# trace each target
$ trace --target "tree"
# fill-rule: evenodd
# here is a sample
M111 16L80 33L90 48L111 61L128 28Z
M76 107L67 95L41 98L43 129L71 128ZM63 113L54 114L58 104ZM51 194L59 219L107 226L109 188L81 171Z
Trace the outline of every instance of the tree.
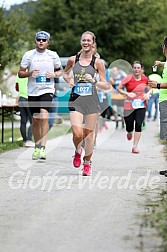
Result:
M141 59L146 66L152 64L155 59L161 54L161 48L157 46L163 38L166 32L166 25L164 25L166 20L166 6L164 9L164 2L161 0L158 1L154 0L103 0L95 1L83 0L85 1L75 0L72 1L68 0L41 0L37 2L35 11L30 20L33 28L40 29L44 29L50 32L52 36L52 43L51 48L56 49L61 56L68 56L77 52L80 48L79 42L82 32L89 30L93 31L97 37L98 51L107 61L112 62L113 60L121 58L131 62L136 59ZM36 19L37 16L42 18Z
M167 8L162 0L157 1L155 0L104 0L86 0L82 1L78 0L39 0L36 2L26 3L23 6L27 11L26 17L31 28L31 32L27 33L18 33L17 36L21 39L26 36L26 41L32 42L29 45L31 48L34 43L33 35L35 38L35 32L41 30L45 30L51 33L51 42L50 49L56 50L60 56L69 56L75 54L80 50L80 38L82 33L87 30L90 30L95 33L97 40L98 51L102 57L110 63L117 59L124 59L131 63L137 59L143 61L146 71L150 69L155 59L163 59L163 57L160 44L166 34L166 30L167 19L166 14ZM24 30L24 22L18 22L17 25L19 29L13 28L16 30ZM10 50L10 46L8 46L7 51L9 50L8 61L13 55ZM12 45L17 51L15 40ZM6 25L3 25L3 34L6 29ZM13 32L11 27L10 36ZM4 48L5 46L5 37L4 39ZM10 45L8 41L6 45ZM27 25L25 20L25 27Z
M5 66L11 62L13 62L17 63L18 61L19 56L19 52L22 48L25 34L27 31L27 26L24 13L20 10L17 10L17 14L16 16L16 11L11 11L8 16L4 16L4 12L2 8L0 10L0 61L3 69Z

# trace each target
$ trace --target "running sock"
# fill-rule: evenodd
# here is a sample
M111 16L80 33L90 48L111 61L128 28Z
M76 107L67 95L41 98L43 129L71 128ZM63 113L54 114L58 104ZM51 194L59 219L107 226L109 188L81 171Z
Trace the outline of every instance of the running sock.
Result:
M87 164L91 164L91 160L85 160L84 163Z
M76 149L76 152L79 154L83 153L82 152L82 148L77 149L79 150Z
M41 145L39 144L35 144L35 148L41 148Z

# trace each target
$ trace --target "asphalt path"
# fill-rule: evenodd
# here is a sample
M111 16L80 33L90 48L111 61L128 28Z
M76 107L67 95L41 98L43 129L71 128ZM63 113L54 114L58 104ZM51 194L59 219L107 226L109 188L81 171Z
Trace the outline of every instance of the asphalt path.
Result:
M98 136L96 149L94 151L92 162L92 176L88 177L81 176L82 168L77 169L72 167L72 157L74 153L71 134L66 134L60 137L48 141L47 146L47 160L42 162L31 160L31 157L33 149L24 147L14 150L9 151L0 155L0 191L1 195L0 210L0 251L5 252L68 252L107 252L111 251L118 252L157 251L162 242L155 229L148 226L144 227L143 215L148 211L146 204L149 199L153 200L157 198L162 189L165 187L167 178L159 175L159 170L166 169L166 159L163 153L163 146L159 141L159 122L148 122L146 128L142 133L142 137L139 146L140 154L131 154L132 141L127 141L125 130L120 128L116 131L114 122L107 122L109 129L104 129Z

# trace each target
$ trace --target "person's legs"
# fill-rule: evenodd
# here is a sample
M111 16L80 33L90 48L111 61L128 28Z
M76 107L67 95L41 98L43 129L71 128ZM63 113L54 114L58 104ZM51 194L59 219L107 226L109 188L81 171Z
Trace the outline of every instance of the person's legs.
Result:
M124 111L124 107L121 106L120 109L122 122L122 128L124 128L124 114L123 116Z
M26 142L27 141L26 130L27 116L26 112L26 108L22 107L19 107L21 120L20 123L20 129L21 135L23 139L23 142Z
M82 114L79 112L75 111L71 111L70 114L70 119L72 128L73 136L73 143L75 147L75 154L73 159L73 163L74 167L79 168L81 164L81 158L82 150L81 146L85 135L85 132L83 128L83 114ZM85 145L85 142L84 143Z
M139 152L137 149L138 144L141 136L142 127L142 123L143 123L145 117L145 113L146 109L142 108L143 109L136 109L135 112L135 130L134 137L133 146L132 153L134 148L135 150L136 148L136 152L134 150L134 153L140 153Z
M49 130L48 117L49 111L53 96L53 94L49 93L34 97L28 97L31 114L33 115L33 118L32 129L35 142L35 148L32 159L38 159L38 153L35 152L39 152L39 158L42 159L46 159L46 153L45 149L47 138L48 128Z
M32 140L32 117L29 107L26 107L26 111L28 118L30 124L28 128L27 140L33 141Z
M96 123L95 132L94 145L96 148L97 141L97 137L100 127L100 115L98 115Z
M40 114L36 115L38 114L34 115L33 114L32 126L32 130L34 138L35 144L36 145L40 146L41 144L41 133L40 129L41 131L40 126Z
M136 148L137 148L138 144L139 141L141 136L141 132L136 132L135 130L134 136L133 147Z
M54 96L53 98L49 112L49 117L48 121L49 125L49 130L51 129L54 123L55 118L58 112L58 100L57 96Z
M47 110L41 108L40 113L40 131L41 137L40 135L41 142L41 146L46 146L47 136L49 128L48 120L48 116L49 114Z
M164 101L159 103L160 115L160 139L163 140L167 140L167 101Z
M23 142L26 142L27 138L26 131L26 125L28 118L27 119L26 105L27 99L23 97L20 96L19 99L19 101L18 105L19 103L20 117L21 117L20 124L20 132L23 139ZM28 104L27 105L28 107Z
M124 119L126 127L127 135L127 139L130 140L132 139L132 134L134 129L135 113L134 111L130 110L124 110Z
M85 161L89 161L91 160L92 152L93 154L94 140L94 136L96 125L98 114L96 113L92 114L90 114L85 116Z
M148 113L147 118L148 122L151 118L152 114L152 110L153 98L153 94L149 99L147 105L147 109Z
M91 175L91 158L93 153L94 141L94 136L96 125L98 114L96 113L92 114L90 114L85 116L85 153L83 169L82 175L84 176L88 176Z
M73 137L73 142L76 150L78 150L82 147L81 146L83 139L83 127L82 122L83 124L83 114L82 114L79 112L75 111L71 111L70 114L70 119L72 127Z
M116 130L118 127L118 118L117 109L117 105L113 105L113 114L115 119L116 125Z
M47 134L49 129L48 120L48 111L44 109L40 109L40 114L37 114L33 116L33 122L32 126L33 134L35 142L35 148L39 149L37 151L38 153L36 154L35 152L35 157L33 153L33 159L37 159L36 156L37 155L39 155L39 158L42 159L46 159L46 153L45 149L47 138ZM39 150L40 148L40 152Z
M155 112L154 115L154 120L156 120L158 116L158 111L159 97L159 93L155 93L154 96Z

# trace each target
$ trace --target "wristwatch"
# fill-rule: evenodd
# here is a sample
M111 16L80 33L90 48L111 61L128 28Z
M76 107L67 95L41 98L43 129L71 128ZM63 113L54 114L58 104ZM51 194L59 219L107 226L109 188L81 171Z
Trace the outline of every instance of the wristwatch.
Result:
M162 88L160 87L161 83L157 83L157 89L158 89Z

